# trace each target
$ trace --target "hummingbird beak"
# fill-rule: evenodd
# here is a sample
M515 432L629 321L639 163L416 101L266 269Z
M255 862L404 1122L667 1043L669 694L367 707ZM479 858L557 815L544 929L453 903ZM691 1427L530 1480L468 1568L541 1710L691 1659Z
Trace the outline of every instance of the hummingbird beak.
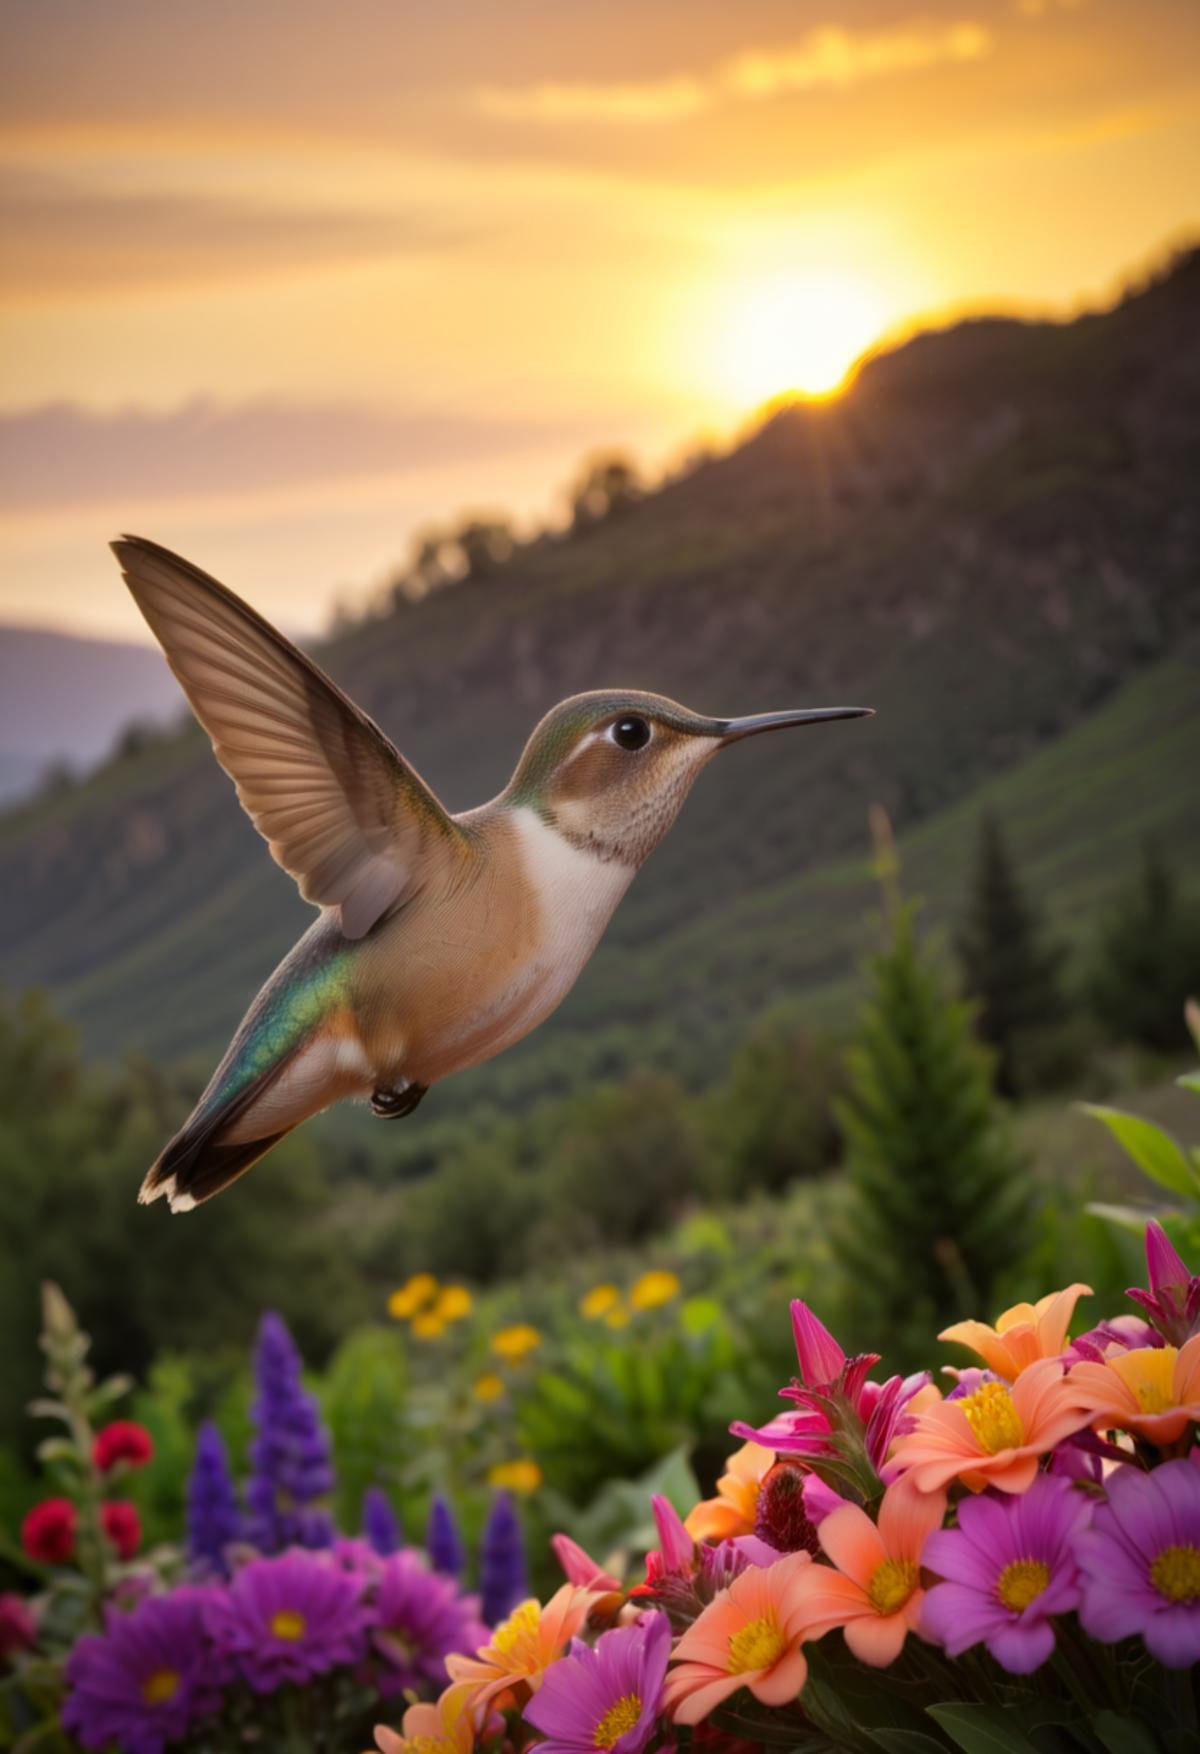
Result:
M718 733L722 747L746 737L781 728L838 720L874 716L874 709L859 707L840 707L776 712L748 716L721 722Z

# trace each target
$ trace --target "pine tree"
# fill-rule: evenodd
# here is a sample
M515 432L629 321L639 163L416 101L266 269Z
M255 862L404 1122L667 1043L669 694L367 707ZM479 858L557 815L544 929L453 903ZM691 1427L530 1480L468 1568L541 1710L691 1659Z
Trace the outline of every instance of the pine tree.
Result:
M998 821L989 812L981 820L968 909L957 940L965 993L976 1002L978 1034L995 1049L995 1086L1004 1096L1016 1096L1036 1081L1038 1039L1064 1018L1065 1006L1060 984L1061 952L1047 941L1035 908L1020 881Z
M890 921L889 944L871 965L874 987L848 1060L850 1091L838 1108L846 1142L851 1208L838 1243L856 1339L881 1346L891 1360L927 1356L929 1335L956 1317L990 1312L993 1283L1021 1253L1027 1237L1029 1190L1025 1170L1006 1133L991 1087L990 1056L973 1035L970 1007L950 996L916 931L912 907L895 907Z
M1137 874L1121 891L1099 930L1087 986L1088 997L1099 1019L1112 1036L1164 1051L1186 1047L1189 1038L1184 1018L1184 1002L1200 993L1200 908L1180 898L1174 875L1156 842L1146 842Z

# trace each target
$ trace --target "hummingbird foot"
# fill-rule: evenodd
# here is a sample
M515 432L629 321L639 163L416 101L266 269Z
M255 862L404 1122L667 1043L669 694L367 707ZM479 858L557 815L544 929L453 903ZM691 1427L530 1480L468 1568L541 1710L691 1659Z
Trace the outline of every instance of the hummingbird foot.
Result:
M417 1107L427 1092L428 1086L411 1082L405 1082L397 1086L375 1088L370 1099L370 1105L375 1115L382 1118L400 1118L412 1113Z

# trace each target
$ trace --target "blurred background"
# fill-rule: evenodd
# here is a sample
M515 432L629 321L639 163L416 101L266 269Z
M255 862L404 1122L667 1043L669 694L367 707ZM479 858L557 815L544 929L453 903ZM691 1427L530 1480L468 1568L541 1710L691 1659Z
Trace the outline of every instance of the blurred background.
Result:
M477 1520L490 1481L524 1495L529 1519L604 1543L620 1529L627 1480L689 1466L710 1486L732 1417L763 1420L792 1367L786 1298L805 1295L842 1337L906 1366L928 1355L931 1325L1084 1277L1111 1297L1136 1276L1120 1232L1084 1209L1138 1185L1077 1100L1113 1100L1174 1125L1189 1051L1183 1000L1199 988L1200 554L1200 11L1187 0L788 0L401 4L57 2L4 8L0 420L0 1295L0 1515L10 1522L30 1499L39 1279L59 1280L108 1368L131 1369L160 1454L138 1481L148 1528L174 1526L196 1422L211 1413L244 1449L248 1348L264 1306L286 1314L333 1428L347 1524L367 1484L383 1484L411 1524L441 1481ZM534 1038L433 1095L402 1128L344 1109L292 1136L228 1196L180 1221L133 1203L141 1175L205 1081L247 1001L309 916L239 810L105 550L127 528L182 550L308 646L457 809L498 791L538 715L575 689L644 686L720 714L863 699L879 711L871 725L751 744L714 767L630 895L574 994Z

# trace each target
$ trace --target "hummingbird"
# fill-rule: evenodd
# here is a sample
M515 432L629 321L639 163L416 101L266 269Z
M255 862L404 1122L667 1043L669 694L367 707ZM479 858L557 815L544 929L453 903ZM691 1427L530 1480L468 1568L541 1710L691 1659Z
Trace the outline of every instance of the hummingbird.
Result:
M408 1116L435 1083L501 1052L537 1027L573 987L637 870L671 827L698 773L716 753L747 737L786 727L868 716L872 709L836 706L722 719L698 714L661 695L627 689L596 690L563 700L535 726L507 786L492 802L452 815L375 723L314 663L237 595L195 566L152 541L125 535L111 545L130 590L255 826L319 915L259 991L192 1113L146 1174L138 1199L185 1211L219 1193L305 1120L344 1099L366 1099L380 1118Z

